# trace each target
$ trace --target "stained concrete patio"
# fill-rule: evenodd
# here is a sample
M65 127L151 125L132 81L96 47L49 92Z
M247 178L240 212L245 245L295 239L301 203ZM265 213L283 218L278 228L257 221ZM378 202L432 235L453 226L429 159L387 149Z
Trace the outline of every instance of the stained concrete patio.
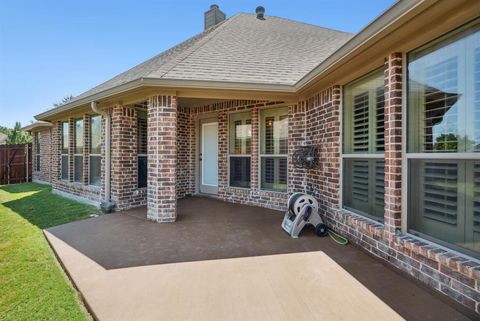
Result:
M311 230L304 231L300 239L292 240L280 227L282 212L221 202L210 198L194 197L178 201L178 222L171 224L157 224L145 220L146 209L142 208L80 221L48 229L45 233L65 268L95 315L101 320L274 320L330 320L334 319L355 320L393 320L402 317L409 320L467 320L475 316L449 299L421 285L353 246L341 247L328 238L317 238Z

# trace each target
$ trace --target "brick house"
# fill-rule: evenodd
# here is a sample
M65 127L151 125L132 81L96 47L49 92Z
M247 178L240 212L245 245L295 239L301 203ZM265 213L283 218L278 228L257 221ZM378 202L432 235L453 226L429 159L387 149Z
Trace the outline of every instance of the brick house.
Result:
M312 194L320 201L322 213L332 228L346 235L352 242L466 306L480 313L480 133L480 7L477 1L399 1L356 35L264 15L261 9L255 14L238 14L228 19L215 4L206 12L204 32L82 94L65 104L36 116L38 122L25 128L34 134L35 180L49 182L57 193L94 203L111 202L118 210L147 205L147 218L159 222L175 222L177 199L196 194L209 194L225 201L285 210L288 194L299 191ZM297 168L292 160L294 152L304 146L314 146L320 159L319 166L312 169Z

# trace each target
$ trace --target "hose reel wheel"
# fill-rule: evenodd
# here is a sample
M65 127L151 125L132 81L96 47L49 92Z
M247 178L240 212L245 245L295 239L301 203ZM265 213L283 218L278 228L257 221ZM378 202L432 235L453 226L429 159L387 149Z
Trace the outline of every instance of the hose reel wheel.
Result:
M306 204L310 205L315 213L317 212L319 207L318 204L317 200L312 196L307 194L301 193L294 193L291 198L290 196L289 203L289 209L293 214L298 215L299 215L302 209Z

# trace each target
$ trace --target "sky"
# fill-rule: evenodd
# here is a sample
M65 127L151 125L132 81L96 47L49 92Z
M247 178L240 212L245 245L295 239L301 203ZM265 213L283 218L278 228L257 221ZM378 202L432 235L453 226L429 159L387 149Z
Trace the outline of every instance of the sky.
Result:
M203 30L204 13L212 3L217 3L229 18L239 12L253 13L258 5L265 6L266 14L349 32L356 33L391 6L395 0L318 0L314 1L268 0L243 0L239 1L211 0L177 0L173 1L157 0L84 0L80 1L66 0L0 0L0 126L12 127L17 120L25 126L34 120L33 116L51 108L65 96L78 95L91 88L181 42Z

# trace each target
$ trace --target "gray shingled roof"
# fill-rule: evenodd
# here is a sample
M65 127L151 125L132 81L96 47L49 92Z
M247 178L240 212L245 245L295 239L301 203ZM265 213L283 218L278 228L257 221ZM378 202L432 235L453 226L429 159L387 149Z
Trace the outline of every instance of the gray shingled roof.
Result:
M207 30L94 88L78 96L74 100L89 96L141 78L180 80L212 81L263 84L293 85L351 38L352 34L333 30L267 15L265 20L258 20L255 15L241 13Z

